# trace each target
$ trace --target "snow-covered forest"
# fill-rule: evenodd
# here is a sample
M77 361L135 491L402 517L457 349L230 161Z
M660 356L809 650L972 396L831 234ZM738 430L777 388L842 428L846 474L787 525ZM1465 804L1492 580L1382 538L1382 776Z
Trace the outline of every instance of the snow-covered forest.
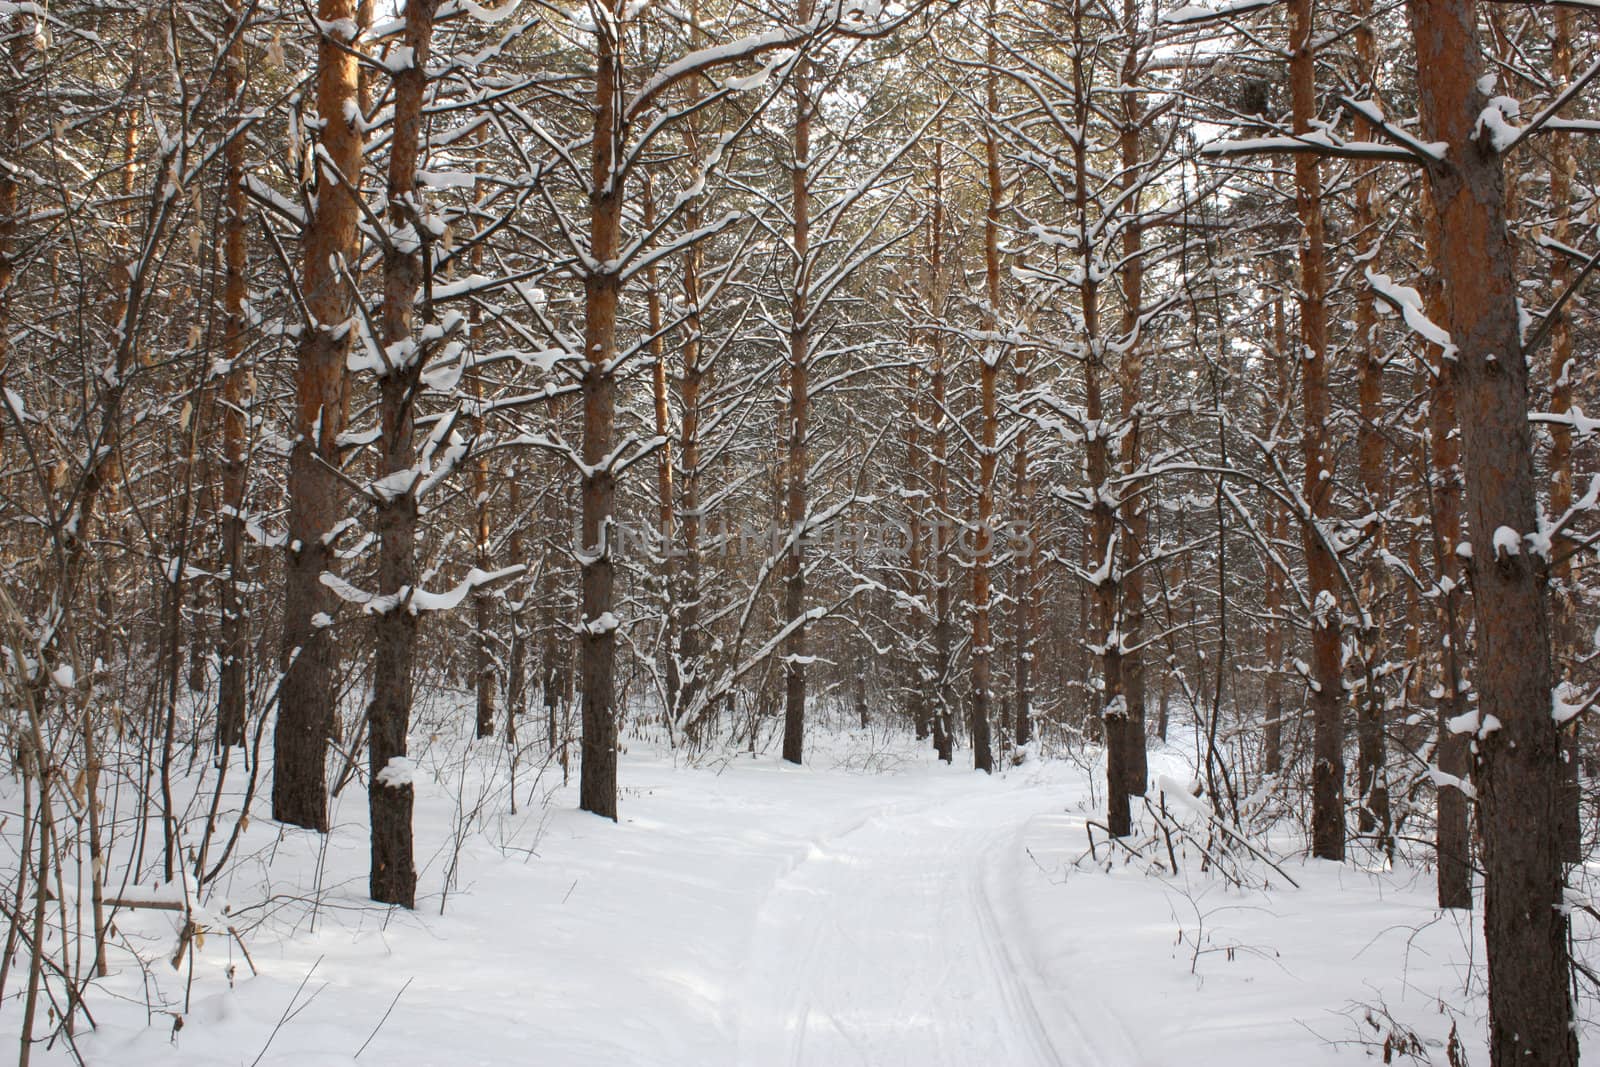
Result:
M1096 1064L1390 1063L1570 1067L1600 1033L1600 742L1586 725L1600 696L1596 394L1600 5L1593 0L1209 0L223 0L0 0L0 1029L26 1064Z

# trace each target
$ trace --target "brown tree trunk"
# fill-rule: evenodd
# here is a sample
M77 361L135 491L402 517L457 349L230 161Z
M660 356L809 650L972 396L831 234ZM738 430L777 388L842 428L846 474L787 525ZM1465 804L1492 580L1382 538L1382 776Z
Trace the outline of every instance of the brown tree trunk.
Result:
M1552 715L1551 635L1544 559L1524 546L1538 519L1531 431L1528 420L1528 369L1520 335L1515 255L1505 223L1503 161L1478 128L1486 99L1478 84L1482 68L1473 0L1412 0L1409 10L1417 57L1421 137L1448 145L1444 160L1425 169L1437 216L1437 254L1450 334L1454 344L1471 578L1477 626L1479 717L1475 782L1483 846L1491 1060L1495 1067L1535 1063L1548 1067L1575 1065L1578 1054L1570 989L1560 830L1562 775L1559 731Z
M923 594L923 527L925 520L920 424L923 412L920 393L919 368L914 359L907 371L905 498L908 512L907 551L905 589L910 604L918 604ZM928 714L922 667L918 653L919 635L926 622L923 611L908 606L907 635L902 684L907 694L907 709L918 741L929 739L931 727ZM932 285L925 299L925 306L932 307Z
M1119 611L1120 592L1116 502L1112 485L1111 434L1107 432L1107 414L1102 389L1104 341L1101 335L1099 293L1089 205L1090 169L1087 143L1080 139L1072 144L1076 176L1075 211L1083 278L1080 291L1084 344L1085 421L1092 428L1085 446L1088 488L1092 496L1087 562L1094 606L1092 633L1093 652L1100 660L1100 687L1094 710L1105 731L1107 786L1107 828L1118 838L1131 832L1129 782L1135 770L1132 750L1135 745L1124 692ZM1074 23L1075 47L1072 67L1076 122L1082 127L1092 118L1085 67L1088 50L1080 13Z
M1384 653L1384 630L1378 612L1392 585L1384 558L1388 550L1386 465L1385 442L1381 427L1383 394L1383 355L1378 338L1374 291L1369 284L1356 286L1355 355L1358 362L1358 400L1357 453L1367 521L1373 524L1360 581L1360 650L1367 683L1357 706L1357 758L1358 828L1363 834L1375 834L1387 848L1390 832L1390 815L1386 773L1386 746L1383 690L1375 673ZM1376 251L1379 224L1375 162L1358 162L1353 215L1356 241L1361 252ZM1353 16L1359 21L1355 34L1358 86L1367 99L1376 99L1377 45L1371 22L1371 0L1356 0ZM1363 115L1356 115L1354 136L1359 141L1375 140L1375 131Z
M647 324L651 357L654 431L659 441L656 459L656 488L657 534L659 545L659 578L663 609L662 656L665 661L665 712L670 725L676 722L681 687L678 625L681 614L675 599L678 591L673 468L674 451L670 441L670 410L669 373L663 329L662 303L659 270L653 262L646 270ZM643 178L643 222L647 232L655 229L656 219L654 186L647 171Z
M1552 622L1558 683L1570 685L1573 661L1582 653L1572 561L1575 547L1569 537L1558 534L1552 546L1551 591ZM1578 750L1579 716L1563 730L1563 795L1560 812L1563 859L1569 864L1583 861ZM1551 238L1562 246L1570 244L1571 191L1577 168L1569 133L1556 130L1548 135L1550 149L1549 200L1553 218ZM1575 372L1573 334L1569 313L1560 311L1550 330L1551 412L1559 417L1569 413L1572 406L1572 379ZM1559 421L1551 423L1552 444L1549 456L1551 516L1558 519L1573 505L1572 433L1569 426ZM1553 13L1552 82L1559 87L1572 82L1572 11L1558 7ZM1553 252L1548 291L1553 299L1566 292L1572 281L1572 269L1565 254Z
M1015 599L1014 618L1014 727L1011 739L1017 747L1029 745L1033 736L1033 667L1036 634L1039 628L1037 597L1041 531L1034 519L1034 495L1031 474L1030 431L1025 421L1015 444L1013 479L1015 533L1025 535L1023 539L1013 538ZM1030 384L1030 369L1026 349L1015 352L1014 376L1015 396L1025 398Z
M563 755L563 771L565 779L565 739L560 734L565 689L563 647L557 638L562 625L561 585L558 579L558 554L547 545L544 549L539 602L539 628L542 634L540 657L540 682L546 717L546 737L549 754L554 758L560 744ZM541 518L548 531L564 530L570 517L563 503L566 488L563 484L564 467L555 463L549 487L543 496ZM552 423L559 427L561 423L561 402L557 401L551 416Z
M1266 569L1265 614L1265 666L1264 689L1266 720L1264 726L1264 773L1277 776L1283 769L1283 719L1282 668L1284 657L1284 575L1278 567L1269 564ZM1281 292L1272 304L1273 354L1276 387L1267 417L1270 421L1287 405L1290 389L1287 365L1289 358L1288 332L1283 298ZM1281 541L1286 533L1287 519L1282 506L1275 497L1269 497L1267 503L1267 536L1274 545Z
M584 358L581 391L583 405L581 558L580 681L583 702L580 808L607 818L616 819L617 725L614 673L617 620L613 614L615 473L605 461L613 448L616 382L610 364L616 353L616 325L621 279L614 265L619 252L624 199L625 171L620 158L623 132L616 123L622 106L622 0L612 0L609 19L595 31L598 44L590 199L590 255L595 266L585 274Z
M527 677L528 637L525 615L527 600L534 592L534 586L530 583L513 599L509 598L508 613L511 630L505 687L506 719L506 743L517 751L517 728L527 711ZM528 567L523 521L521 480L514 469L507 485L507 510L512 523L507 545L511 565Z
M681 566L677 568L679 587L673 598L672 609L677 613L675 654L679 665L678 707L693 708L702 688L700 639L701 551L700 479L701 449L700 433L702 397L707 371L702 365L701 271L702 253L698 245L686 251L681 285L687 312L685 322L686 335L682 347L683 369L680 393L682 412L679 443L679 464L681 472ZM687 213L687 225L692 229L698 226L699 212L693 209Z
M337 521L340 502L338 439L345 422L346 367L353 299L340 267L355 270L358 207L340 180L359 187L363 145L361 132L350 118L357 101L359 73L349 34L355 24L356 6L353 0L318 0L319 32L316 110L322 117L314 209L305 235L302 295L312 322L304 328L297 350L295 429L287 480L289 508L282 669L278 718L274 738L273 813L277 820L325 832L327 827L326 749L335 716L334 648L325 623L333 603L320 577L334 562L328 536Z
M494 598L485 591L473 596L474 670L476 705L476 737L493 737L496 712L496 670L493 652ZM492 528L490 466L487 452L481 452L471 461L474 517L474 554L477 567L487 572L490 568ZM520 646L517 642L517 624L512 619L513 646L506 685L507 697L507 741L511 742L519 709L513 708L511 690L521 683L511 677L510 671L520 669ZM475 404L474 435L482 439L486 428L483 416L484 378L482 371L474 366L468 384ZM475 302L469 310L469 345L477 346L481 333L481 310ZM487 145L488 126L480 127L475 140L480 157L474 169L481 175L483 167L481 155ZM469 253L470 271L480 273L483 265L483 245L480 241ZM475 177L473 189L475 200L482 196L484 189L481 177ZM514 523L521 521L514 506L510 511ZM513 563L521 563L520 552L513 549Z
M218 743L225 747L245 744L247 650L239 591L243 561L244 506L246 481L245 398L245 372L241 365L244 347L247 253L246 232L248 208L244 186L246 139L242 133L230 139L224 149L224 302L223 357L228 369L222 384L222 484L221 519L223 578L219 591L218 661ZM231 45L224 69L224 93L235 114L243 108L240 98L244 83L242 37ZM231 0L230 10L235 20L244 17L243 0Z
M1462 542L1460 440L1456 431L1457 413L1455 364L1435 348L1430 354L1430 387L1428 397L1428 492L1441 642L1437 708L1437 766L1441 773L1466 784L1471 774L1470 733L1453 731L1449 724L1467 711L1464 679L1466 610L1464 577L1457 547ZM1436 847L1438 904L1443 908L1472 908L1472 867L1469 799L1463 787L1441 783L1437 788ZM1422 200L1429 266L1424 280L1429 318L1442 324L1448 317L1440 274L1437 220L1431 196L1425 191Z
M934 611L933 658L930 674L936 692L932 720L934 746L939 759L950 764L953 760L954 739L951 714L955 701L951 666L953 635L949 550L952 531L948 463L948 431L946 341L943 331L933 330L930 370L932 507L930 551L934 567ZM944 224L942 143L935 139L933 169L932 247L930 257L931 287L937 298L936 315L943 311L942 249Z
M681 284L685 311L679 396L682 411L678 445L679 496L682 502L677 524L681 535L680 559L668 561L677 584L670 590L668 647L674 658L672 668L677 689L671 704L676 715L692 710L694 720L682 724L694 742L700 738L702 713L695 706L702 688L700 633L701 568L700 541L702 526L700 487L702 397L708 369L702 365L703 319L701 315L703 251L698 241L684 250ZM702 145L695 115L684 118L685 147L696 166L702 165ZM699 2L689 4L692 40L697 47L703 45ZM699 230L703 219L698 201L685 209L685 227L690 233ZM691 107L701 99L700 81L691 79L689 95Z
M418 512L414 476L405 490L380 497L376 507L379 536L378 587L385 606L374 615L374 692L369 711L369 808L371 824L371 899L413 908L416 882L412 845L413 790L407 753L418 617L412 606L418 574L415 546ZM385 349L397 363L386 368L379 381L383 477L391 482L415 467L414 404L427 354L416 341L412 322L425 267L415 245L398 242L384 253L382 325ZM388 175L390 231L423 230L423 213L416 186L427 75L436 0L406 0L404 40L412 62L394 74L394 121Z
M487 738L494 736L497 711L496 671L493 652L494 598L487 593L479 592L473 594L473 672L475 696L475 737ZM490 541L492 537L488 457L481 454L472 460L474 551L475 566L487 571L490 561ZM481 404L483 396L481 375L474 370L469 385L475 401ZM477 434L483 433L482 418L478 416L475 420Z
M998 335L1001 292L999 245L1000 206L1002 194L997 137L991 121L985 125L986 205L984 228L985 306L980 320L984 336L980 350L980 411L975 548L972 566L973 599L972 680L970 723L975 770L992 773L993 757L990 732L992 670L991 593L990 567L993 541L994 498L998 429L996 386L1003 349ZM997 81L997 46L993 32L995 9L991 0L988 11L990 27L986 84L987 115L998 116Z
M1141 643L1144 618L1144 579L1141 565L1149 521L1143 497L1130 480L1141 462L1142 382L1144 354L1139 334L1143 305L1144 270L1138 184L1144 180L1140 134L1146 121L1137 87L1141 48L1145 40L1140 33L1138 4L1133 0L1123 0L1123 21L1128 43L1122 74L1122 122L1119 133L1124 201L1120 207L1131 216L1123 229L1122 289L1125 308L1121 330L1127 342L1120 364L1121 472L1130 479L1120 504L1120 523L1123 538L1120 601L1122 644L1121 673L1128 745L1124 787L1130 795L1144 796L1149 775L1146 742L1146 707L1144 659Z
M1302 521L1302 537L1307 563L1311 603L1313 755L1312 848L1315 857L1342 861L1345 849L1343 684L1341 667L1340 612L1337 563L1326 540L1332 515L1334 455L1330 439L1326 312L1325 247L1319 160L1312 152L1295 155L1296 204L1301 226L1300 268L1301 282L1300 305L1304 475L1304 495L1309 514ZM1290 0L1290 69L1293 128L1297 135L1309 134L1316 116L1313 11L1311 0Z
M787 527L792 540L785 567L783 620L792 630L784 643L785 703L783 759L796 764L803 762L806 685L806 655L804 533L808 507L807 466L807 434L809 414L810 308L809 298L810 146L814 106L810 59L801 57L794 76L795 114L791 171L791 200L795 277L790 314L789 350L786 371L788 391L785 470ZM814 0L799 0L797 19L802 25L814 16Z

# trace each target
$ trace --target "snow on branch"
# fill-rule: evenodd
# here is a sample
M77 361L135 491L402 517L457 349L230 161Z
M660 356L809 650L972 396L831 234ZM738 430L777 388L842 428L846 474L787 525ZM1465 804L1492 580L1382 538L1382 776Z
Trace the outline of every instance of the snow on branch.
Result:
M1396 283L1387 274L1377 273L1367 266L1364 270L1364 276L1376 295L1400 314L1408 327L1427 341L1440 347L1444 359L1454 360L1458 351L1447 331L1429 319L1423 307L1423 301L1416 289Z
M422 613L453 610L476 590L522 575L529 568L524 564L516 564L493 571L472 568L462 580L450 589L440 592L431 592L415 586L406 586L394 594L371 593L361 589L333 572L323 572L319 581L342 601L361 608L362 612L369 615L385 614L403 608L413 615Z
M1448 145L1442 142L1423 142L1386 118L1378 102L1371 100L1358 100L1342 95L1339 99L1343 106L1360 116L1387 137L1416 156L1431 162L1442 162Z
M1161 24L1176 27L1197 26L1259 11L1275 5L1280 0L1237 0L1220 8L1211 8L1195 5L1187 5L1165 12L1159 13L1158 20Z
M1238 156L1289 153L1309 153L1329 157L1417 163L1423 161L1410 149L1383 143L1367 141L1346 141L1325 128L1301 134L1288 133L1277 136L1233 140L1219 139L1203 145L1200 150L1201 155L1216 158L1228 158Z

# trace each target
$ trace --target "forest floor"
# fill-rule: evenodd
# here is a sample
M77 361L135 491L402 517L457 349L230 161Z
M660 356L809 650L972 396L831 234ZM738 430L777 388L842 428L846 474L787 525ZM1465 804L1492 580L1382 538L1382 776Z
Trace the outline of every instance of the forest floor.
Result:
M365 795L354 785L338 798L330 837L280 829L259 799L229 876L206 911L239 926L258 974L252 976L234 940L214 931L178 972L169 965L181 917L159 911L122 913L112 975L89 994L100 1029L78 1037L89 1064L470 1065L845 1065L948 1064L1240 1067L1362 1062L1400 1028L1424 1040L1411 1062L1441 1064L1455 1022L1469 1063L1484 1063L1481 951L1474 919L1435 910L1428 871L1362 869L1295 858L1247 866L1244 888L1201 868L1198 843L1177 841L1178 874L1088 846L1086 820L1099 819L1093 762L1030 760L990 777L939 764L904 740L865 733L814 737L807 767L741 754L692 767L670 752L633 741L621 764L621 821L615 825L575 811L575 785L561 786L559 768L522 772L513 816L504 757L437 738L417 760L420 906L410 914L366 901ZM1191 772L1180 752L1156 752L1151 770L1187 782ZM15 998L0 1013L0 1032L18 1032ZM70 1062L59 1043L42 1061Z

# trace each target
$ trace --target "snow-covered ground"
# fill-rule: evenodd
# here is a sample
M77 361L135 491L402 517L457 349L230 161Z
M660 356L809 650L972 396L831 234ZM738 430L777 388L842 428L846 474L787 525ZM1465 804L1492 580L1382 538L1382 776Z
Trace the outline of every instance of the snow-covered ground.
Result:
M1389 1034L1364 1020L1381 1009L1434 1044L1414 1062L1448 1063L1443 1044L1455 1021L1470 1063L1483 1063L1481 970L1468 986L1477 922L1435 910L1427 872L1377 873L1295 858L1282 868L1301 888L1259 864L1260 885L1234 889L1181 852L1177 877L1088 846L1090 765L1034 760L987 778L896 744L856 736L814 738L807 768L742 754L697 767L634 741L622 762L621 821L615 825L575 811L575 787L560 787L560 770L522 771L514 817L493 741L467 759L442 739L418 758L418 848L423 898L416 913L377 908L366 900L365 796L354 786L338 799L330 838L279 828L259 801L228 883L219 887L260 973L252 976L233 940L214 931L180 972L170 966L179 917L144 910L119 917L120 934L150 962L143 972L124 947L88 1001L100 1028L79 1038L92 1064L471 1065L1070 1064L1136 1067L1361 1063ZM1153 770L1189 780L1179 755L1157 753ZM16 999L0 1014L0 1030L17 1032ZM147 1020L148 996L171 1009ZM59 1044L42 1062L69 1062Z

